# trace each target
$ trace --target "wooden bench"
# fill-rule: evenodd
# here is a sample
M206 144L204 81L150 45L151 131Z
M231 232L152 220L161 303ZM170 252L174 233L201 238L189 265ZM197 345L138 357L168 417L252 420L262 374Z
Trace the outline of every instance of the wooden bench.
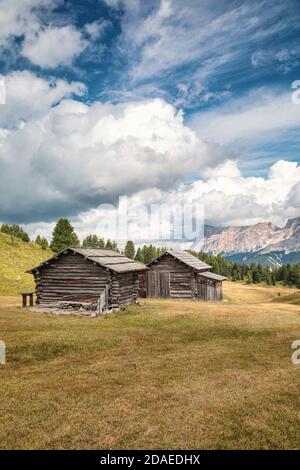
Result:
M34 305L33 297L35 293L35 291L31 291L33 292L23 292L19 293L22 295L22 307L27 307L27 299L29 296L29 305L32 306Z

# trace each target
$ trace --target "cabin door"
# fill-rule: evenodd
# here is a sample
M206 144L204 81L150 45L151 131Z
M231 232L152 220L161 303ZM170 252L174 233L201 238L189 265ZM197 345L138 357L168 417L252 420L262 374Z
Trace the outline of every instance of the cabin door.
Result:
M147 296L157 298L170 298L170 273L162 271L163 272L155 271L148 271L147 276Z

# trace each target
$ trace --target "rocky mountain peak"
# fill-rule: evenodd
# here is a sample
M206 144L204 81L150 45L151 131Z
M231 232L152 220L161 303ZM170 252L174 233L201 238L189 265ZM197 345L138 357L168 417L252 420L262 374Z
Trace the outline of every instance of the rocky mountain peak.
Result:
M288 252L300 250L300 217L287 220L285 227L280 228L270 222L261 222L254 225L246 226L230 226L220 230L211 228L206 233L204 244L202 248L207 253L229 255L238 253L261 252L265 253L275 251L281 251Z

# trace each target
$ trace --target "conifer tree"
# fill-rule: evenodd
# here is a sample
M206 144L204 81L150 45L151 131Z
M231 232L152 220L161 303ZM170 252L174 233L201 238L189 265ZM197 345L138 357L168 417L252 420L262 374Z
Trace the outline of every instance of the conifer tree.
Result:
M61 251L70 246L74 246L75 247L79 246L79 240L75 232L73 227L68 219L59 219L53 231L51 244L50 247L52 251L57 252Z
M141 248L139 247L137 250L135 257L135 260L139 262L144 263L144 260Z
M129 240L130 241L127 241L124 252L125 256L131 259L134 259L135 255L135 249L133 241Z

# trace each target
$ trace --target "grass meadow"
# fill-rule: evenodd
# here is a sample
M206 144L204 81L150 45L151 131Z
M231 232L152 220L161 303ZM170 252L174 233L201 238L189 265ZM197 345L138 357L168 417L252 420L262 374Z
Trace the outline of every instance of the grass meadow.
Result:
M49 249L43 250L37 245L31 242L30 243L26 243L19 239L0 232L0 295L12 295L17 292L24 291L34 290L35 288L33 277L31 274L26 273L27 270L39 264L43 261L51 257L53 254Z
M300 367L291 363L291 343L300 337L300 310L297 304L298 294L292 289L249 286L227 282L225 286L225 301L219 304L186 301L146 300L143 306L129 306L123 312L93 319L78 317L67 317L29 312L20 308L20 298L11 296L0 296L0 339L7 343L7 364L0 366L0 448L5 449L268 449L294 449L300 447ZM291 296L295 303L284 302L285 296Z

